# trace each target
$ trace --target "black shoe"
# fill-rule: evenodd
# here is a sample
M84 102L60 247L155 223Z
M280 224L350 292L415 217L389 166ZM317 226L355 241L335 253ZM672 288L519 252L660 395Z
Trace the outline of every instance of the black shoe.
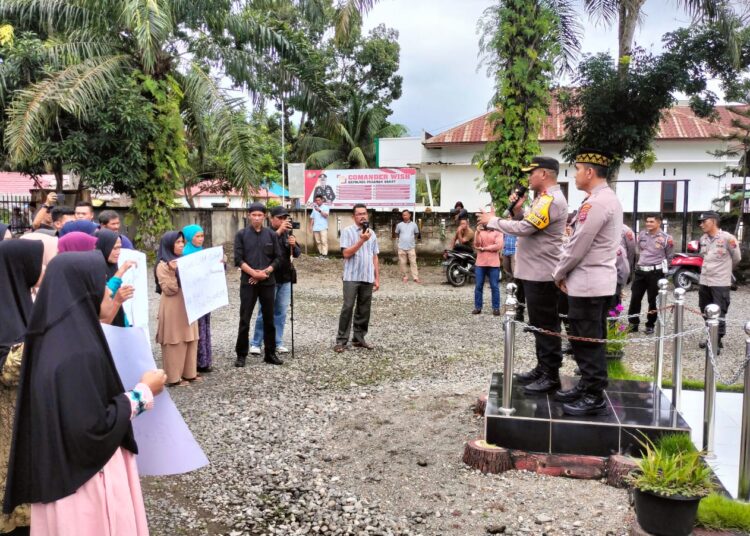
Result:
M197 367L197 371L200 373L210 373L213 371L212 367L208 366L209 367Z
M516 382L522 385L526 385L535 382L544 376L543 370L538 366L529 371L522 373L517 374L515 378Z
M501 314L501 313L500 309L493 309L493 313L491 313L495 316L500 316Z
M579 399L584 396L585 392L580 386L580 384L576 384L573 388L565 390L560 390L556 392L553 398L557 401L562 402L573 402Z
M274 354L268 355L265 357L264 362L269 364L278 365L283 365L284 363L275 353Z
M629 332L632 333L637 333L639 328L638 325L639 324L631 324L629 328Z
M476 315L481 314L481 309L476 309L476 308L472 310L471 314Z
M245 367L246 361L246 356L237 356L237 358L234 366L239 368L244 367Z
M558 376L553 377L546 374L534 382L524 387L524 392L531 395L549 393L547 392L557 391L561 386L561 384Z
M606 402L602 394L597 394L586 393L576 401L563 404L563 412L568 415L584 416L593 415L608 415L609 413Z
M649 327L648 325L645 329L645 334L647 335L651 335L655 333L654 327Z

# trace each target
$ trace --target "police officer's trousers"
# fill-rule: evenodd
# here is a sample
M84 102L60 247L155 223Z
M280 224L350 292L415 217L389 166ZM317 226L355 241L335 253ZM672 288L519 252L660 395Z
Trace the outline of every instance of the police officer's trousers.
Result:
M560 333L561 324L558 312L558 300L559 290L553 281L538 282L534 281L522 280L526 301L529 324L541 328L558 333ZM561 342L559 337L542 334L535 332L537 362L545 371L556 375L562 363Z
M720 308L720 318L725 318L727 314L730 301L730 287L726 287L699 285L699 309L703 312L705 318L705 307L710 304L717 304ZM725 320L720 320L718 332L720 339L724 337L726 330Z
M665 277L664 272L658 269L647 272L640 270L636 267L634 278L631 289L631 299L628 311L628 315L639 314L641 311L641 305L644 295L647 294L649 311L655 310L657 306L656 302L658 293L658 281ZM647 315L646 327L653 328L656 324L658 313L651 313ZM638 326L640 322L639 316L629 319L630 324Z
M602 338L603 322L612 296L592 297L578 297L568 296L568 316L570 324L570 335L598 339ZM571 340L574 356L581 372L580 386L587 392L599 395L607 386L607 368L605 354L605 344Z

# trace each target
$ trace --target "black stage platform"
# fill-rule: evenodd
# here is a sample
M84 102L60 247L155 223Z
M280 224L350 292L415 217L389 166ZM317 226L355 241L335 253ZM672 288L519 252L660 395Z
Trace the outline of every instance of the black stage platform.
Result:
M523 386L513 383L512 402L515 412L508 416L501 414L498 409L502 404L502 373L493 373L485 413L485 440L489 443L505 448L544 453L608 456L617 453L628 454L640 451L637 438L643 438L643 433L653 441L662 434L679 432L690 433L690 427L660 390L656 409L654 405L653 383L610 379L609 387L605 392L610 413L606 416L582 417L563 415L562 403L555 401L552 395L529 396L523 393ZM577 378L562 377L562 389L569 389L577 382Z

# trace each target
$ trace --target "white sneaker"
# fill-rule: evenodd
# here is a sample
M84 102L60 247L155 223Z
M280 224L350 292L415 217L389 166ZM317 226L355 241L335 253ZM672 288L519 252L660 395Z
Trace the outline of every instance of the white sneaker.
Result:
M259 355L260 355L261 351L260 347L256 346L251 346L249 352L250 354Z
M278 354L279 353L289 353L289 349L283 346L277 346L276 350Z

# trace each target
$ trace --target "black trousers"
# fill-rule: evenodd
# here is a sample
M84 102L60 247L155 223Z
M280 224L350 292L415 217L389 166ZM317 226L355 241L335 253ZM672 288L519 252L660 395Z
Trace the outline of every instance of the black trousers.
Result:
M361 282L343 281L343 293L344 301L340 315L339 324L336 342L342 345L348 344L351 329L353 324L353 332L352 341L360 343L364 343L368 331L371 307L373 288L373 283Z
M730 303L730 287L723 287L699 285L699 308L704 313L704 318L706 305L715 304L720 307L720 317L725 318L727 314ZM725 321L721 320L718 329L720 339L724 337L726 330L726 326Z
M647 294L648 304L648 310L651 311L657 308L658 281L664 277L664 272L660 270L655 270L647 272L642 271L636 268L631 290L631 299L628 311L628 315L637 314L641 313L641 303L645 294ZM657 313L652 313L647 315L646 327L654 328L657 318ZM639 316L629 319L630 324L638 326L640 322Z
M560 333L561 323L558 311L558 299L560 291L553 281L540 282L524 280L519 280L524 291L529 322L533 326ZM562 363L561 338L534 332L538 364L547 372L556 376Z
M598 339L602 338L604 317L607 313L607 307L611 301L611 296L593 297L576 297L568 296L570 331L570 335ZM605 344L571 340L574 356L581 373L580 385L587 392L599 395L608 385L607 365L605 355Z
M273 314L276 284L264 285L258 284L252 285L243 283L240 287L240 319L235 351L238 357L247 357L249 349L249 332L252 314L258 300L260 300L264 331L264 349L266 359L276 353L276 338Z

